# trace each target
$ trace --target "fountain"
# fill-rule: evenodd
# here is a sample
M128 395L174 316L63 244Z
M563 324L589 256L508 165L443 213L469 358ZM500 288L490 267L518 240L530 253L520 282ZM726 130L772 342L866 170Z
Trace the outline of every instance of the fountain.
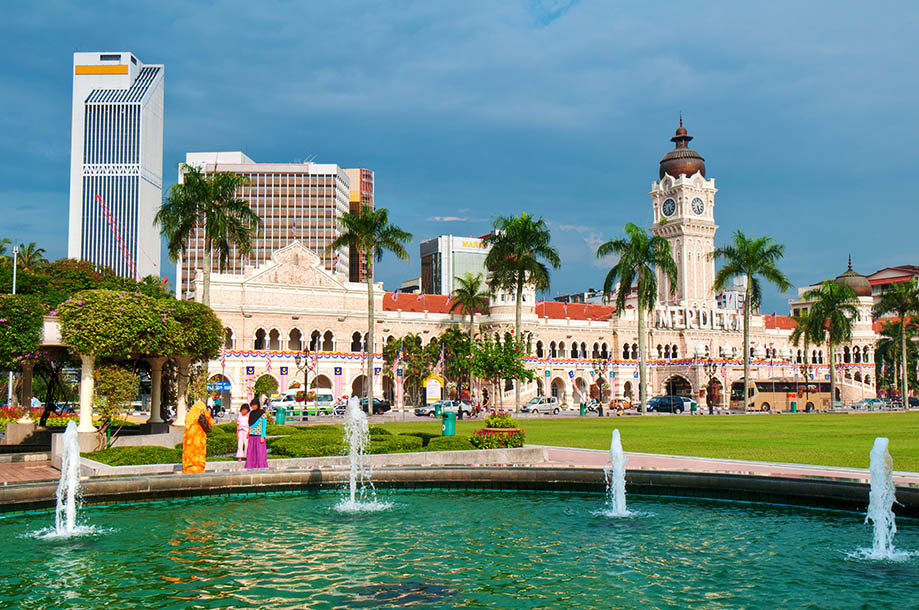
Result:
M873 546L867 557L873 559L893 559L896 555L893 544L893 538L896 532L895 517L891 507L895 501L895 488L892 477L893 470L891 457L888 450L889 439L883 437L877 437L870 453L870 484L869 505L865 522L871 521L874 527Z
M384 510L392 507L390 502L380 502L376 500L371 478L372 468L367 457L366 451L370 438L367 416L361 407L358 397L350 397L346 411L344 426L344 442L348 449L349 461L349 497L341 500L336 506L336 510L344 512L368 512ZM360 500L368 489L372 498L368 501Z
M607 493L606 508L599 513L612 517L625 517L633 515L626 507L626 491L625 474L626 458L622 448L620 434L618 429L614 429L612 433L610 449L611 464L609 469L604 470L607 486Z
M72 420L68 423L62 438L61 474L56 494L56 504L55 527L53 532L47 531L49 535L56 537L68 537L81 532L76 523L77 510L81 501L80 486L80 450L76 423Z

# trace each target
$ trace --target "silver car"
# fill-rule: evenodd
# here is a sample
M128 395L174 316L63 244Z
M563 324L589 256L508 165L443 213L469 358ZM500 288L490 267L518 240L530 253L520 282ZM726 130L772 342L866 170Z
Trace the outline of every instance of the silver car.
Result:
M521 407L521 411L525 413L532 413L537 414L541 413L548 414L558 414L560 411L560 405L556 397L535 397Z

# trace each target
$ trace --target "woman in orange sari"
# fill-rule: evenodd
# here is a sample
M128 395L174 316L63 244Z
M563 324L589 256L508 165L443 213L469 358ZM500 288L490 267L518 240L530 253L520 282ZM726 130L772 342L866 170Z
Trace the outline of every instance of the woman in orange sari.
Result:
M213 420L208 412L205 403L199 400L188 410L185 420L185 428L183 438L183 473L204 473L206 460L206 440L213 424Z

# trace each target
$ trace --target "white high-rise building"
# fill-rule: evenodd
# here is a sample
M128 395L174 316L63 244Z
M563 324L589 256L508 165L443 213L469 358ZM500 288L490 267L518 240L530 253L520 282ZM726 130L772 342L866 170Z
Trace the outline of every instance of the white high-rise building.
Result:
M160 233L152 221L162 201L164 92L164 65L144 65L130 52L94 53L81 52L74 55L69 233L67 256L109 266L122 276L140 278L150 274L160 276Z

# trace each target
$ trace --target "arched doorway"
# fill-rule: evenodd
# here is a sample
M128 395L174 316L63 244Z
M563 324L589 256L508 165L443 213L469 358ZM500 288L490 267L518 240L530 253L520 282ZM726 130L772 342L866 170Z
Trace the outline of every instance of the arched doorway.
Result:
M716 378L712 378L709 383L706 389L706 404L710 407L721 407L724 396L723 385L720 380Z
M313 389L317 388L332 389L332 381L325 375L319 375L310 380L310 388Z
M267 374L263 374L257 378L253 386L253 391L255 396L261 399L264 397L269 397L277 391L279 387L279 383L277 379L271 375Z
M633 387L631 381L625 381L623 388L623 397L630 402L633 400Z
M667 395L670 395L684 397L692 397L692 385L686 378L681 375L673 375L664 383L664 390Z
M558 399L559 403L567 403L567 392L566 387L567 385L563 379L559 377L557 377L551 381L551 395Z
M541 397L545 396L544 382L542 378L538 378L537 381L537 396Z
M393 380L389 376L384 376L382 380L383 399L389 401L393 406L395 403L395 396Z
M353 379L351 386L351 396L356 396L360 398L364 397L365 391L364 375L359 375Z
M231 403L232 391L228 390L214 391L208 390L208 394L212 395L216 394L220 399L221 403L221 407L229 412L231 411ZM220 374L215 374L208 379L208 384L213 383L222 382L231 383L230 379L224 375Z

